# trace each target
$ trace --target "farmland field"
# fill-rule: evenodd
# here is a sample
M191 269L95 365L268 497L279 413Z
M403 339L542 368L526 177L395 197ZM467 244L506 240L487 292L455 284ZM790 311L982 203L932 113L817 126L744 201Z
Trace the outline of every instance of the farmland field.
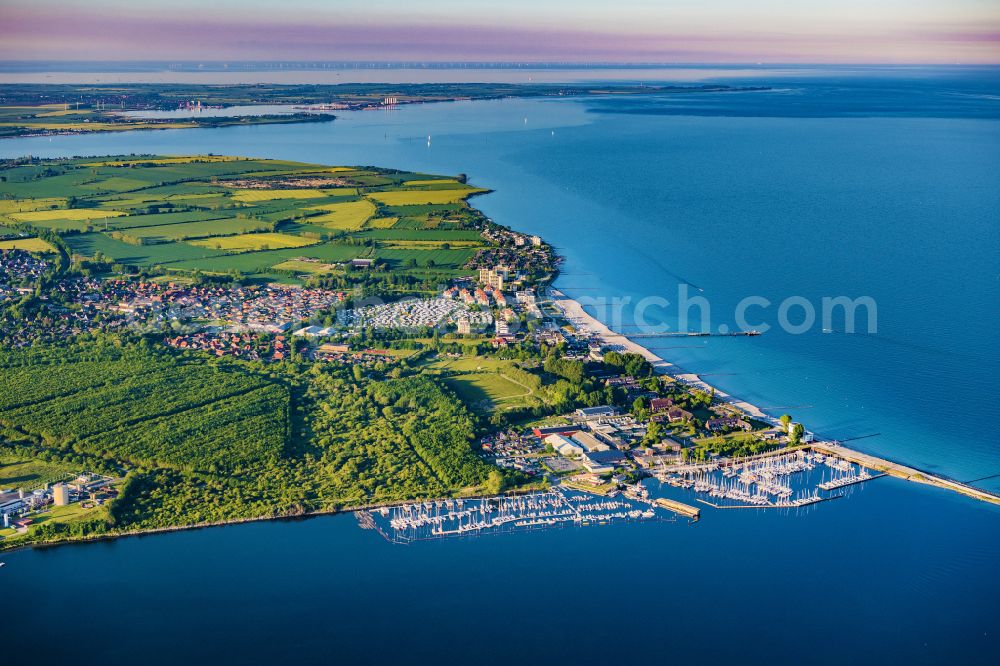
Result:
M206 247L224 250L230 252L249 252L259 250L290 248L298 248L317 243L319 240L279 233L257 233L255 234L243 234L231 236L222 236L190 241L190 244L202 247Z
M0 226L27 225L59 235L73 260L90 259L152 271L254 274L259 279L297 282L335 279L327 269L284 263L304 256L328 265L365 257L379 260L375 270L395 272L417 293L426 293L433 281L457 276L483 241L475 225L479 214L468 206L464 197L481 191L446 177L362 167L336 167L280 161L212 156L151 156L28 160L0 169ZM38 241L16 240L17 245L42 249ZM368 279L359 273L343 277L354 282Z
M60 210L39 210L28 212L9 213L9 217L20 222L38 222L42 223L53 220L88 220L108 218L125 215L125 213L112 210L78 209L62 209Z
M34 211L62 207L66 206L67 202L66 198L38 198L40 199L12 200L8 200L0 199L0 215L6 215L23 211Z
M430 240L388 240L379 242L379 248L392 249L421 249L425 250L478 247L484 244L480 242L470 241L452 241Z
M474 255L475 250L471 248L447 249L384 249L378 248L375 253L379 258L389 262L392 266L409 264L412 260L419 266L459 267L465 264Z
M173 213L135 214L109 219L108 228L117 230L144 227L168 225L182 223L221 219L232 216L231 211L212 211L197 210ZM103 221L95 226L103 227Z
M227 219L218 219L126 228L119 232L123 240L142 239L148 242L164 242L180 240L205 238L213 236L224 236L244 233L268 229L269 225L265 222L243 218L231 218ZM213 243L206 247L216 247Z
M324 198L329 195L322 190L316 189L249 189L247 190L238 190L232 196L233 199L245 202L256 202L269 201L277 199L309 199Z
M309 218L310 223L320 225L331 229L344 230L359 230L364 226L365 222L375 214L376 210L375 205L364 199L355 201L322 205L309 207L309 210L318 210L326 212Z
M185 260L219 255L224 253L210 248L201 248L185 243L176 243L145 245L139 246L116 240L101 232L67 235L63 240L75 254L88 257L94 257L99 253L119 263L141 266L148 266Z
M363 226L367 229L388 229L393 227L398 222L399 218L395 217L385 217L381 218L373 218L368 220Z
M389 206L431 204L444 204L457 202L462 200L471 194L486 191L472 188L464 188L460 189L434 190L401 190L371 193L369 197Z
M401 184L406 187L429 187L452 186L457 186L464 189L466 186L453 179L424 179L422 180L411 180L405 181Z
M193 156L145 158L139 160L115 160L109 161L87 162L82 166L91 167L101 167L112 166L117 167L134 165L135 164L154 164L158 165L171 164L178 164L224 162L238 161L242 158L231 156L205 155L197 155Z
M257 273L266 270L279 263L299 257L313 258L325 262L345 261L365 256L365 248L328 243L320 243L311 246L264 251L250 252L219 256L220 250L211 250L215 255L174 262L167 267L173 270L199 271L223 273L235 270L245 273Z
M38 238L23 238L25 239L4 240L0 242L0 250L8 250L15 249L38 253L53 253L57 251L50 243Z
M479 231L473 230L427 230L394 228L390 230L375 229L371 230L364 230L351 235L361 238L369 238L384 241L401 241L412 240L445 241L454 243L458 241L474 241L482 244L483 239Z

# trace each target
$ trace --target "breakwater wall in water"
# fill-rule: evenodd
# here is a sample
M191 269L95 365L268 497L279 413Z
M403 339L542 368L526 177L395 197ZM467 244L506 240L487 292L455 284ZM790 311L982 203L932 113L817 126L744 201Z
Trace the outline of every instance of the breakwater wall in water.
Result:
M927 484L960 493L978 500L1000 505L1000 495L951 479L889 460L860 452L849 448L835 442L819 442L811 445L812 450L828 455L834 455L867 468L881 471L891 476L914 482Z

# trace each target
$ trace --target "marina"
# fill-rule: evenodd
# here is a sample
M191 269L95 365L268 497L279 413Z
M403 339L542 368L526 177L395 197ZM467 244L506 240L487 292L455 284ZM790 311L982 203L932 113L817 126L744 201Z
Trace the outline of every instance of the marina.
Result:
M657 511L653 503L631 493L614 497L601 497L556 487L550 491L517 496L504 496L474 499L452 499L409 503L354 512L361 528L375 530L391 543L406 543L422 540L556 527L600 525L621 521L677 520Z
M859 484L885 475L871 473L867 468L839 457L801 449L796 451L745 459L736 459L719 464L688 466L681 470L662 469L655 474L662 487L675 488L685 491L700 502L718 508L801 508L840 496L825 494L845 487ZM712 498L709 502L704 496Z
M801 449L795 451L658 470L653 476L659 483L659 489L648 481L626 486L608 496L598 495L558 485L547 491L515 496L429 500L355 511L359 527L375 531L392 543L405 544L423 540L481 535L559 527L601 525L623 521L676 521L682 517L693 523L701 518L701 509L690 504L688 499L718 509L758 508L763 509L799 509L843 496L838 490L884 476L837 456Z

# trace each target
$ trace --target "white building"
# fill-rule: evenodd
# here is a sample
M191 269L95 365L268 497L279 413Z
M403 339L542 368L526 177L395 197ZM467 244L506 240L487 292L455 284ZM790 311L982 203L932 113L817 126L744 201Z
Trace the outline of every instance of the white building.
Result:
M610 450L610 446L601 441L594 435L588 432L580 431L573 435L572 439L578 443L587 453L599 451L606 451Z
M556 452L564 456L571 456L582 455L584 451L583 447L578 443L560 434L550 434L543 441L547 444L551 445Z

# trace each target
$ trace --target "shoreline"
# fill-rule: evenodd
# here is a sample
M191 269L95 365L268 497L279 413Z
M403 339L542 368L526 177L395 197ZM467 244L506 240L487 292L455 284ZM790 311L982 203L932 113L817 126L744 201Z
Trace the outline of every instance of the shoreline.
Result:
M296 521L392 507L417 501L434 502L459 499L464 500L486 499L497 496L474 494L463 496L446 496L404 499L341 507L336 509L320 509L299 514L270 515L188 524L148 528L75 537L54 541L47 541L22 544L5 550L0 546L0 557L25 550L52 548L63 546L80 545L105 541L114 541L125 538L230 526L271 521ZM505 491L502 496L515 496L538 492L538 487Z
M714 390L716 399L723 401L741 410L745 415L777 425L781 422L768 414L755 405L731 395L711 385L695 373L684 372L678 367L622 334L612 331L608 326L585 311L583 305L557 288L549 286L546 295L552 303L574 327L593 333L603 344L641 355L651 363L655 373L667 375L688 386L708 392ZM904 480L933 486L958 493L980 501L1000 505L1000 495L956 480L874 455L852 449L835 440L817 437L816 441L808 443L809 447L837 455L851 461Z
M702 379L698 374L685 372L678 366L662 358L640 344L633 341L623 334L614 332L605 324L588 313L580 303L555 287L549 287L547 297L575 327L585 329L595 334L601 342L608 346L619 347L628 352L639 354L648 360L658 374L667 375L685 384L707 392L714 390L716 398L730 404L756 419L766 421L773 425L779 423L778 419L770 416L755 405L725 392Z

